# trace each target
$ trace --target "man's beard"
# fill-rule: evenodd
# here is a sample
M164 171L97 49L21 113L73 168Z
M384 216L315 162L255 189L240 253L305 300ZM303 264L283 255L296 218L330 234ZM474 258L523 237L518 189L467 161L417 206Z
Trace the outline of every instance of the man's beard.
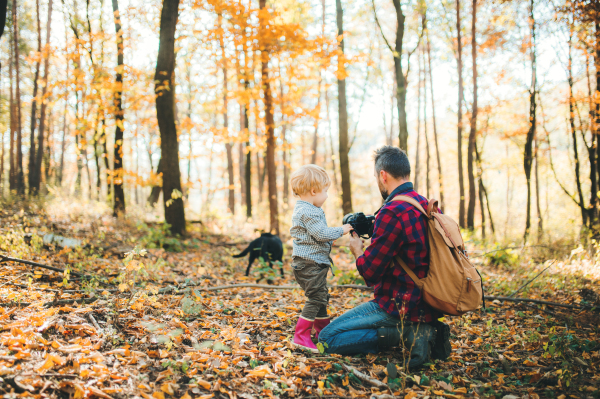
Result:
M388 198L389 194L389 193L386 188L382 185L380 181L378 179L378 187L381 195L384 201Z

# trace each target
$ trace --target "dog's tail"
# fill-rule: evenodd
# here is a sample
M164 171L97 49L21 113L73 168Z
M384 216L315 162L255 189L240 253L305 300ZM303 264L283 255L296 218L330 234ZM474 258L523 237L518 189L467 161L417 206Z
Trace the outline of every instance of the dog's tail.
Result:
M238 258L245 257L250 251L250 246L248 246L244 251L239 254L235 255L233 255L234 258Z

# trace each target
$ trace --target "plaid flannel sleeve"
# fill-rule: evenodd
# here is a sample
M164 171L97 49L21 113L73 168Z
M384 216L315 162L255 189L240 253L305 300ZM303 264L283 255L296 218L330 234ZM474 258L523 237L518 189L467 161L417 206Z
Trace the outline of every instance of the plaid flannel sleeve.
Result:
M303 220L306 228L311 237L317 241L323 242L336 240L343 235L343 227L328 227L326 221L324 214L315 212L311 212L303 215Z
M392 210L382 208L375 219L374 232L371 243L362 256L358 257L356 264L358 271L365 280L368 286L373 286L382 282L383 277L387 269L393 265L393 257L397 255L403 241L402 235L403 226Z

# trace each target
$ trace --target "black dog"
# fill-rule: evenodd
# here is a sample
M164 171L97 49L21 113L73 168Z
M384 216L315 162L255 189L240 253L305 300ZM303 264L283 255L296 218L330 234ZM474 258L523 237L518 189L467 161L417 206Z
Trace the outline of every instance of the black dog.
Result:
M255 260L260 257L273 268L272 262L278 261L282 263L283 249L282 242L278 236L270 233L262 233L260 237L251 242L247 248L241 253L237 255L233 255L234 258L240 258L245 256L250 253L248 266L245 275L248 276L252 265ZM280 270L282 276L284 275L282 266Z

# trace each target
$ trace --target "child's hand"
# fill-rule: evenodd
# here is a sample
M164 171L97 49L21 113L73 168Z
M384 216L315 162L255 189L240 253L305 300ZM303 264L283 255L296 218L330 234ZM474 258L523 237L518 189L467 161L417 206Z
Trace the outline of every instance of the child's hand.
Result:
M352 226L350 224L346 224L342 226L343 230L343 235L345 235L349 233L349 232L353 230Z

